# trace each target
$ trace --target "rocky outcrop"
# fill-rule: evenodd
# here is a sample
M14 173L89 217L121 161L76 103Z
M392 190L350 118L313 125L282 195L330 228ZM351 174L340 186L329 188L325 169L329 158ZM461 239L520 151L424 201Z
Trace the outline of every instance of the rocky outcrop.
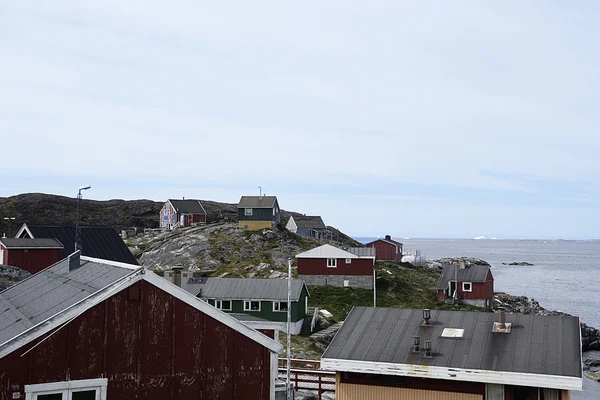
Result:
M0 291L1 291L26 278L32 275L28 272L19 268L5 265L0 265Z
M463 257L459 257L457 258L443 258L435 260L428 260L427 263L428 268L435 270L443 270L444 267L448 265L454 265L458 264L462 261L465 262L466 266L479 265L490 266L489 263L483 260L475 258Z
M520 262L502 263L502 265L517 266L533 266L534 264L528 262L522 261Z
M535 299L530 299L525 296L515 296L504 293L495 293L494 298L494 309L504 310L508 312L527 314L546 315L571 315L560 311L547 310L541 306ZM600 350L600 331L581 322L582 346L582 351Z

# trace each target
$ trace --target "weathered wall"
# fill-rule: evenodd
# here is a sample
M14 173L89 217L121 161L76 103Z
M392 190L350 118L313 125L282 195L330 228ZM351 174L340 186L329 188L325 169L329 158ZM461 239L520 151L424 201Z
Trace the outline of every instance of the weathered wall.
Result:
M6 265L18 267L31 273L34 274L61 260L61 249L10 249L8 250L4 249L4 259L2 263Z
M266 348L155 287L142 281L116 294L81 315L26 355L21 356L32 344L18 350L0 360L0 399L13 398L13 393L20 393L24 399L24 385L31 384L103 377L108 378L108 398L112 400L152 399L237 399L242 398L269 399L270 371L270 352Z
M272 229L273 225L274 224L270 221L258 221L242 220L244 221L239 221L238 226L243 229L253 230Z
M385 242L381 240L377 240L377 241L367 244L366 247L372 247L376 248L376 260L389 261L397 261L401 260L402 256L402 249L398 246Z
M373 287L373 276L345 275L298 275L299 278L304 280L307 285L328 286L333 286L344 287L344 282L345 280L349 281L349 287L357 288L372 289Z
M374 268L374 263L372 259L363 258L365 259L350 259L350 263L346 263L346 259L337 259L336 263L336 267L327 267L327 258L297 258L298 275L367 275L372 277Z

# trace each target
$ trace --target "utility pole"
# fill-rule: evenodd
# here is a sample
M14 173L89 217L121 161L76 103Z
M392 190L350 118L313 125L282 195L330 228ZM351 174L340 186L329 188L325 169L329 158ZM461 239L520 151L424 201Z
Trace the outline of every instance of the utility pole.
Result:
M8 220L9 229L8 230L8 234L10 238L11 236L11 221L15 220L17 218L13 217L5 217L2 219L7 220Z
M289 400L293 400L293 394L290 398L291 378L291 280L292 262L291 257L288 261L288 279L287 302L287 363L286 398Z
M77 198L76 224L75 231L76 229L75 236L75 242L74 251L81 250L81 238L80 215L80 204L82 197L82 193L80 193L84 190L87 190L91 188L91 186L87 186L85 187L79 188Z

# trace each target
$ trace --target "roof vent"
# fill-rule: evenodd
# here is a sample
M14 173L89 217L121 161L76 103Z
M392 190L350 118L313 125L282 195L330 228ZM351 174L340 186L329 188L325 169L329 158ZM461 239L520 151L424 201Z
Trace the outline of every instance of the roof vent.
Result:
M418 336L414 336L413 339L413 345L411 349L411 353L419 353L420 351L420 337Z
M430 340L425 340L424 345L424 351L423 358L433 358L431 347L432 341Z
M385 239L387 240L391 240L391 236L389 235L385 235Z
M433 325L428 321L431 319L431 310L429 309L423 309L423 321L421 322L421 326L425 327L429 327Z
M505 312L503 311L499 311L498 316L499 317L497 322L494 322L492 331L495 333L510 333L511 329L511 323L506 323L505 320Z

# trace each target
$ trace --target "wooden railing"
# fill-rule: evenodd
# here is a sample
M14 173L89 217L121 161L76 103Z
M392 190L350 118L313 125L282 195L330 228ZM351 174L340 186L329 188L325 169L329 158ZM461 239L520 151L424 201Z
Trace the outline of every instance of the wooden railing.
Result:
M321 399L321 395L326 391L335 391L335 372L331 371L326 371L320 370L320 362L314 360L292 359L290 365L290 379L295 390L302 389L317 390L319 400ZM286 380L287 368L287 359L279 359L279 377Z

